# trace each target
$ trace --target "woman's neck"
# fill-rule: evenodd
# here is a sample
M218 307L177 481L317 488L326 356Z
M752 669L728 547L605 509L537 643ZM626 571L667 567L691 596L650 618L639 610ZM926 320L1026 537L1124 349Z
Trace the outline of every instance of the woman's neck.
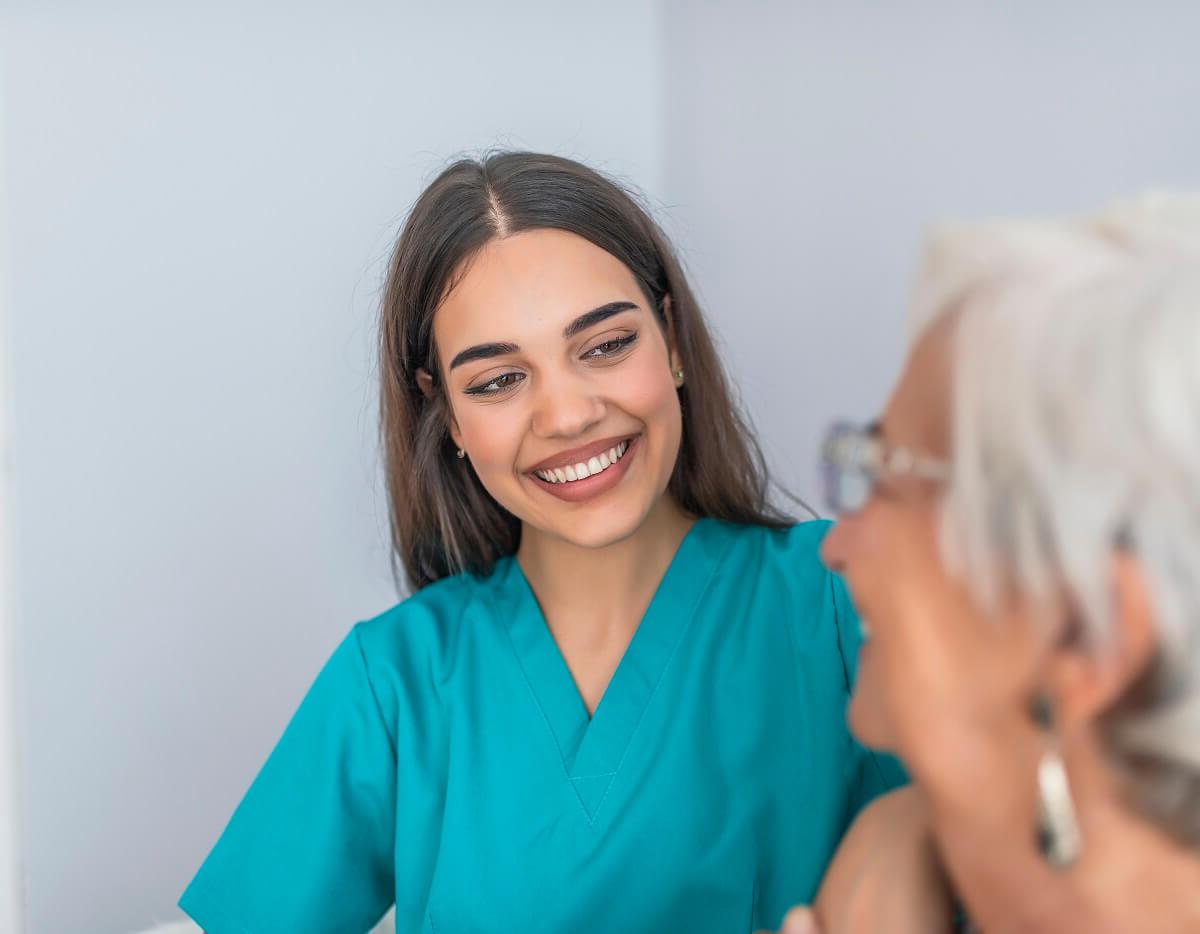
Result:
M1049 867L1036 849L1034 830L1036 807L1035 776L1030 769L1028 789L1017 789L1006 808L1002 802L976 801L973 809L955 805L938 813L938 805L933 803L935 831L946 866L968 906L968 912L983 932L1025 931L1038 932L1166 932L1200 930L1200 855L1184 849L1124 805L1096 739L1091 734L1072 739L1063 750L1083 846L1078 862L1062 872ZM992 821L988 815L1002 815L1001 822Z
M596 710L667 569L694 520L683 513L674 501L663 495L635 533L606 547L586 548L525 528L516 558L537 599L546 622L589 714Z
M603 547L583 547L525 526L516 558L553 629L629 624L635 628L684 537L695 520L684 513L671 497L662 495L640 526L628 537Z

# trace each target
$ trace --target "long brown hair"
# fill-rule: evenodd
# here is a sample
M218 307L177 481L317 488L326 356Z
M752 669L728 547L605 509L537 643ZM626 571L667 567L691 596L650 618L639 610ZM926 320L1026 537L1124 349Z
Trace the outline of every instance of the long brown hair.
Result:
M553 228L579 235L619 259L632 273L665 330L668 296L678 354L688 381L680 392L683 440L667 490L689 514L780 528L792 520L769 502L769 479L761 450L737 407L695 298L667 238L629 191L592 169L563 157L506 151L450 165L421 193L404 225L390 259L381 312L381 429L395 554L413 591L458 571L487 574L497 559L515 552L520 540L520 521L491 498L466 460L458 458L447 432L450 410L433 340L432 324L436 309L461 276L468 260L490 240L527 230ZM433 376L433 392L427 397L416 381L421 368Z

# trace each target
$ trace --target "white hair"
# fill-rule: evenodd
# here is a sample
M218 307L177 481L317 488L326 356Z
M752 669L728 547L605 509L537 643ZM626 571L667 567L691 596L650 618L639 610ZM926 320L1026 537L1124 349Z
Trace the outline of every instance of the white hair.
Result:
M963 576L984 605L995 608L1004 594L1015 592L1046 608L1064 592L1077 611L1081 635L1096 653L1113 646L1112 559L1118 548L1134 553L1152 595L1161 647L1152 668L1101 724L1113 761L1127 773L1132 799L1148 816L1192 845L1200 845L1200 196L1155 195L1124 203L1092 216L1068 220L993 222L943 227L931 238L912 306L917 332L947 315L954 315L952 431L954 468L944 503L942 547L947 564Z

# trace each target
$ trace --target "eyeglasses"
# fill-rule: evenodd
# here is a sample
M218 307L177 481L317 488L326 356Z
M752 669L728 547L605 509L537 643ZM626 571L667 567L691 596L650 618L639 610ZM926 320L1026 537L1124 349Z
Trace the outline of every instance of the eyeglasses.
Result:
M834 515L856 512L866 504L880 475L884 473L912 476L943 483L949 476L949 465L946 461L916 454L906 449L889 447L879 438L877 426L858 427L845 422L839 422L830 427L822 447L822 478L826 505Z

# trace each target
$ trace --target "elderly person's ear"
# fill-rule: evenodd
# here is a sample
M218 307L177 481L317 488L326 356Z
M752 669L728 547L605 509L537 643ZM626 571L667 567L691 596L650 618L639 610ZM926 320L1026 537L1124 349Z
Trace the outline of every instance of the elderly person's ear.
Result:
M1117 704L1151 664L1158 647L1158 637L1154 609L1143 571L1134 555L1121 551L1113 557L1110 571L1115 631L1108 646L1097 650L1073 639L1058 650L1050 665L1049 682L1056 699L1056 718L1064 726L1092 721Z

